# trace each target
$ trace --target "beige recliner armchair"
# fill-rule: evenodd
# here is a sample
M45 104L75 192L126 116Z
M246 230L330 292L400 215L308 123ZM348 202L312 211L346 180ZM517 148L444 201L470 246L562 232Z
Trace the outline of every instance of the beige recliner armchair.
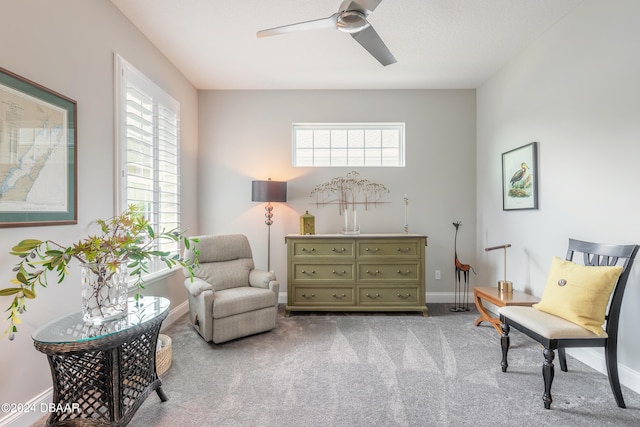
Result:
M279 285L273 273L255 269L250 245L245 235L198 236L199 266L194 269L194 279L186 278L185 283L188 293L190 316L191 323L205 340L219 343L269 330L275 327L276 323ZM194 259L194 248L185 252L185 259Z

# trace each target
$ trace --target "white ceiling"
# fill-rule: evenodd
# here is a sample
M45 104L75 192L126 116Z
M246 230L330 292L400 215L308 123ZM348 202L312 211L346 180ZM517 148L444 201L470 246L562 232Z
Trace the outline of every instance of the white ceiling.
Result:
M374 28L397 59L398 63L383 67L347 34L332 29L300 32L257 39L256 31L268 28L327 17L338 11L340 0L111 0L176 66L197 89L415 89L476 88L532 42L579 5L584 0L384 0L368 18Z

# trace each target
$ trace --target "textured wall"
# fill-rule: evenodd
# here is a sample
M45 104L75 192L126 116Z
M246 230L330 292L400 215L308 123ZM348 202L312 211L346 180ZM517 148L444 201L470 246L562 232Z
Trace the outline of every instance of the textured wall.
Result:
M638 81L640 58L634 51L635 41L640 39L640 30L635 19L640 12L640 2L619 0L605 3L588 0L478 89L478 149L477 169L478 175L477 250L481 281L495 283L502 275L502 258L493 253L483 253L483 247L506 243L513 244L508 256L509 278L517 289L526 289L541 296L552 255L565 256L568 237L607 243L640 243L637 215L640 207L637 184L637 160L640 156L640 88ZM503 212L500 185L501 153L533 141L539 141L540 210ZM635 306L640 298L640 266L635 265L623 305L620 338L621 381L640 391L640 342L637 331L640 315Z
M197 99L197 91L108 0L91 1L61 0L53 2L41 0L27 0L18 2L2 1L3 23L0 27L0 66L78 101L78 224L73 226L0 229L0 284L7 285L16 260L7 253L15 243L26 238L49 238L66 245L97 230L89 226L93 219L111 217L114 213L114 181L113 168L114 146L114 64L114 52L119 53L179 101L182 109L183 183L185 188L193 190L183 195L185 225L197 232L196 213ZM37 299L30 302L15 342L0 341L0 402L25 403L51 387L50 371L45 356L35 350L30 336L34 329L57 317L80 309L80 271L75 269L63 284L52 283L48 288L39 290ZM182 285L181 274L148 286L148 292L169 297L173 306L185 301L186 295ZM0 301L0 309L4 310L10 299L2 297ZM7 328L2 315L2 331ZM1 422L5 414L0 414Z
M316 207L309 195L315 186L355 169L361 177L385 184L390 190L385 204L357 213L362 233L383 232L402 232L404 223L404 194L409 198L408 222L410 231L428 235L427 262L427 302L430 294L449 293L453 290L453 221L463 221L458 243L459 254L462 261L474 265L475 227L475 90L351 91L301 91L201 91L199 100L200 178L200 229L205 233L243 232L249 236L258 267L266 268L267 230L263 220L264 204L251 202L251 180L271 179L288 181L288 202L275 206L272 239L271 267L281 282L281 292L286 290L286 251L284 235L299 232L299 216L307 210L316 216L316 233L338 233L342 223L336 206ZM292 168L291 163L291 123L298 122L406 122L406 168ZM442 270L442 280L434 280L434 269ZM445 295L446 300L452 300L451 295Z

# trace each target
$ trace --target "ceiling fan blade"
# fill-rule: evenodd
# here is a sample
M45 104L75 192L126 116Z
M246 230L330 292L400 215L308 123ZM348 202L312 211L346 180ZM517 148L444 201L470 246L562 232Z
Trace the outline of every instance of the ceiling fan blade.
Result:
M367 15L375 10L381 2L383 0L345 0L340 6L340 11L351 10L357 10L362 12Z
M371 25L370 25L361 31L352 34L353 38L384 66L385 66L398 62Z
M336 13L326 18L325 18L292 24L269 29L261 30L256 33L257 37L264 37L300 31L323 29L331 28L333 29L337 28L337 21L339 14Z

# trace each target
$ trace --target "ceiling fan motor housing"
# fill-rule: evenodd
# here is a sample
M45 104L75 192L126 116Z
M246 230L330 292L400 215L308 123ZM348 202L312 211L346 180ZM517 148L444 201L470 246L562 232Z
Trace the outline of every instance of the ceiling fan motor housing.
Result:
M354 10L349 11L344 11L339 14L337 21L337 28L341 31L347 33L356 33L365 29L370 26L369 22L366 20L366 16L362 12Z
M288 33L296 31L328 29L335 29L347 33L381 64L385 66L398 62L371 25L366 18L375 10L382 0L343 0L337 12L326 18L317 19L263 30L257 32L257 37L262 37Z

